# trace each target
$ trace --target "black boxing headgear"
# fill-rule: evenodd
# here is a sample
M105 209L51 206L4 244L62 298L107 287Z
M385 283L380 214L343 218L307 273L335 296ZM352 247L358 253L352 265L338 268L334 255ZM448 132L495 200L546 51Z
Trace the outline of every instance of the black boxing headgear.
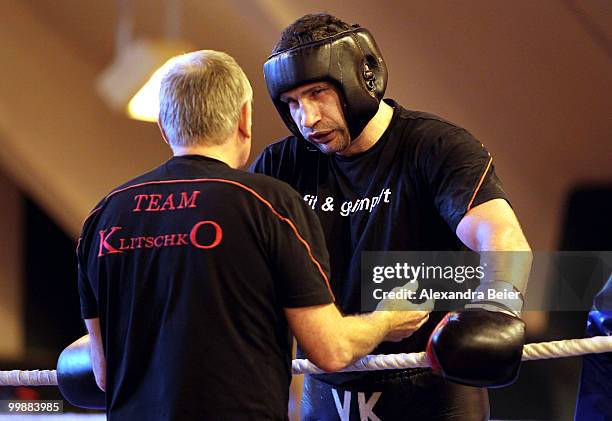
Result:
M291 132L298 137L303 137L292 118L287 104L280 100L281 94L302 85L315 82L326 81L332 83L339 91L351 139L357 138L378 110L386 88L388 75L386 66L380 51L368 29L356 26L325 39L304 44L278 52L270 56L264 65L264 75L269 93L280 115Z

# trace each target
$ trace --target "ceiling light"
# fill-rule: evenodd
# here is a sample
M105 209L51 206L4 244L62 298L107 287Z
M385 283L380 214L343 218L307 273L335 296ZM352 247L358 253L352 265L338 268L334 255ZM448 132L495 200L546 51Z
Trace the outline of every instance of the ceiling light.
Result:
M168 68L172 58L193 50L192 46L187 43L175 40L169 41L136 40L131 42L121 49L112 64L105 69L98 79L96 85L98 92L111 108L121 112L127 112L130 117L146 121L157 121L159 107L158 98L160 82Z

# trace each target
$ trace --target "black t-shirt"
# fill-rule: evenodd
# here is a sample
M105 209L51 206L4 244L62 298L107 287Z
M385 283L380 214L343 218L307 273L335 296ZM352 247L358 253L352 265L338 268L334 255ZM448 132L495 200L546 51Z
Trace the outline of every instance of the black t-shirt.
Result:
M82 317L100 319L107 363L107 410L110 419L186 419L268 420L287 419L288 388L290 381L291 343L283 308L315 305L334 302L328 283L329 266L324 237L317 217L288 185L268 177L235 170L217 160L194 155L174 157L156 169L117 188L99 203L86 220L77 250Z
M385 100L395 109L390 125L376 144L366 152L348 157L323 154L303 140L290 136L267 147L250 167L252 171L272 176L288 183L303 195L304 200L315 210L322 223L330 255L332 275L331 284L339 306L346 313L360 312L360 288L361 251L461 250L465 248L455 234L456 227L467 211L472 207L495 198L506 198L492 164L492 158L481 143L465 130L434 115L407 110L390 100ZM384 343L374 351L382 353L415 352L424 350L429 334L441 315L433 315L425 326L401 343Z

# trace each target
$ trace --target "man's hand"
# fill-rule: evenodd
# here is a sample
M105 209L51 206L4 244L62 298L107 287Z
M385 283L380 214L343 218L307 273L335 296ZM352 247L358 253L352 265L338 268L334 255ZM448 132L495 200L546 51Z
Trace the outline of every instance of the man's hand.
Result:
M92 319L85 319L85 323L90 335L90 354L95 380L97 385L102 391L106 391L106 361L102 341L99 318Z
M387 299L382 301L373 313L343 316L334 304L330 304L306 307L290 308L284 308L289 325L301 348L312 362L324 371L333 372L341 369L370 352L382 341L398 341L409 336L418 329L427 321L431 306L430 302L418 305L402 300ZM412 283L408 288L417 288Z
M94 375L96 382L97 386L104 392L106 391L106 377L104 371L98 370L94 370Z
M380 301L376 310L377 312L381 311L386 312L389 324L389 330L384 339L385 341L398 342L410 336L422 326L428 320L429 314L433 308L433 300L428 300L420 304L415 304L405 299L394 299L388 298ZM403 286L394 288L391 292L399 296L403 290L409 290L416 291L418 284L417 282L409 282Z
M425 323L427 322L429 315L429 311L403 311L393 311L390 315L390 328L389 332L384 339L385 341L398 342L412 335L416 331Z

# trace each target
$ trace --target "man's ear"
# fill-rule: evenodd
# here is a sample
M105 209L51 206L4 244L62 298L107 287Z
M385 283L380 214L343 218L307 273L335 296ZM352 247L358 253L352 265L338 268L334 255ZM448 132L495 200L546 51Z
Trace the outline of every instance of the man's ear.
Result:
M166 144L170 145L167 138L165 131L162 126L160 121L158 118L157 123L158 127L161 133L163 139Z
M241 108L240 116L238 124L238 129L243 139L251 139L252 135L252 107L250 99L244 103Z

